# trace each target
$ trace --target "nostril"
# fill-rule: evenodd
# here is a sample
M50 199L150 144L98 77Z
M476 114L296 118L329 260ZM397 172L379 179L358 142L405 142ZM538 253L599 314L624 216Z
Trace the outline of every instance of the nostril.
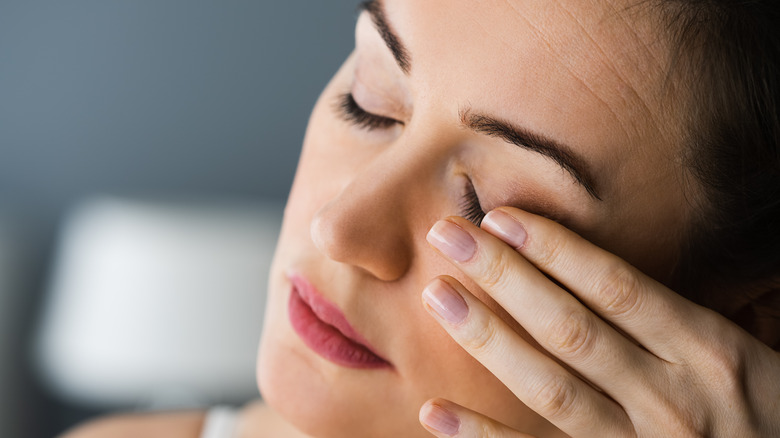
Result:
M331 260L352 265L367 271L380 280L389 281L397 279L404 274L408 267L411 254L396 220L392 223L361 216L359 211L350 211L339 204L328 204L316 213L310 225L310 235L315 247L325 256Z

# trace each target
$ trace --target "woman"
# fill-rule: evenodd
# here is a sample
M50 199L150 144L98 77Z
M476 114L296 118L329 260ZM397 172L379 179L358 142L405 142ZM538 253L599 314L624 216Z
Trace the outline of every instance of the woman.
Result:
M258 363L258 382L267 405L253 404L242 410L240 437L457 437L758 436L780 435L780 355L769 347L778 343L778 205L780 182L777 142L777 7L770 2L684 1L512 1L502 2L388 0L367 2L356 26L356 49L323 93L312 114L271 273L268 309ZM107 431L190 436L201 434L202 413L104 420L73 433L96 437Z

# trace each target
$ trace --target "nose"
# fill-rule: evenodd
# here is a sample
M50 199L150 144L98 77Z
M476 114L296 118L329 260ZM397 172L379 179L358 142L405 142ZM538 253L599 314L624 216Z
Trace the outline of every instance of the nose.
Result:
M420 191L421 175L413 175L420 166L406 165L396 160L382 160L357 172L347 185L316 213L311 224L311 235L316 247L330 259L361 268L380 280L387 281L397 280L408 271L413 254L412 227L409 218L413 216L411 191Z

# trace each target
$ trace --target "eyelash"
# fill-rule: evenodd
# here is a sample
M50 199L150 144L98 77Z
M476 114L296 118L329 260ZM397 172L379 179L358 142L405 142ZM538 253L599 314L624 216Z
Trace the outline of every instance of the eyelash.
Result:
M467 191L462 199L460 207L462 216L479 227L486 214L482 208L481 204L473 184L469 182Z
M387 129L397 125L403 125L403 122L390 118L370 113L365 110L356 102L352 93L348 92L339 96L336 106L337 114L345 121L359 128L369 131ZM467 191L460 202L461 215L479 227L486 214L483 210L477 194L473 184L469 182Z
M403 122L390 118L370 113L366 111L356 102L352 93L345 93L339 97L336 107L338 113L342 119L360 128L370 131L382 129L387 129L396 125L403 125Z

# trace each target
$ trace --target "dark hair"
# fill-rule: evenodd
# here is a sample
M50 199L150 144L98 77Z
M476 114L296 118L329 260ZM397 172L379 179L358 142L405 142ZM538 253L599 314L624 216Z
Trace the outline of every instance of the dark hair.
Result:
M682 292L695 301L721 312L776 349L780 346L780 150L780 122L778 105L780 99L780 3L776 0L656 0L653 4L660 10L668 41L673 50L671 75L692 86L688 97L684 162L698 183L700 193L690 195L695 211L678 269L679 284Z

